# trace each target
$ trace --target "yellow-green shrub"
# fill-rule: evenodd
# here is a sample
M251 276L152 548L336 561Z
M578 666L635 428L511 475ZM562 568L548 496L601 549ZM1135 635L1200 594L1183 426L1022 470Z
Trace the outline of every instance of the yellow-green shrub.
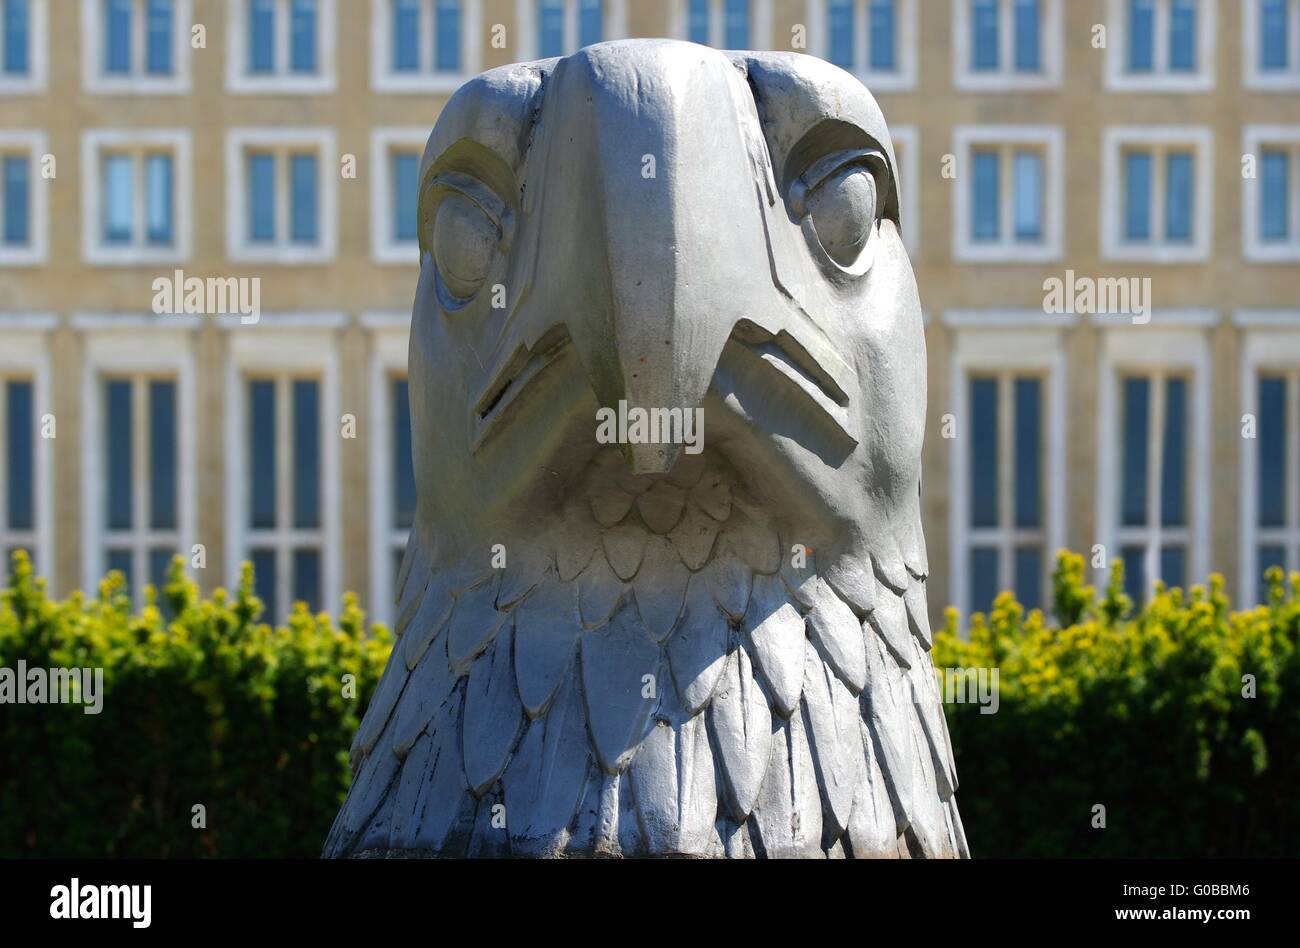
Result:
M1297 856L1300 852L1300 577L1271 570L1269 604L1232 613L1219 576L1189 591L1161 589L1137 612L1122 591L1122 563L1116 563L1104 595L1085 584L1083 558L1062 552L1054 577L1055 627L1038 610L1027 614L1009 593L999 596L989 614L972 616L968 641L958 638L956 612L949 610L947 630L938 636L934 656L938 668L998 668L1000 704L996 714L981 714L977 704L950 704L946 707L961 783L959 798L973 853L985 856ZM1105 806L1105 829L1093 828L1095 805Z

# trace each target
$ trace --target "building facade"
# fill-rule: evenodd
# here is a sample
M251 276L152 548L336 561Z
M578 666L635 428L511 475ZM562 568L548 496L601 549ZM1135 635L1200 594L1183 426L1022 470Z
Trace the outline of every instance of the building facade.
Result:
M27 547L56 592L93 587L107 569L123 569L135 590L202 544L204 588L232 583L243 560L253 561L273 617L282 618L295 598L328 610L353 589L377 619L391 619L390 592L413 506L405 380L408 315L418 268L414 198L419 153L442 104L461 81L480 70L624 36L674 36L728 48L801 49L858 74L882 102L898 151L902 223L926 309L930 367L924 494L933 608L983 609L1001 587L1042 605L1057 547L1125 559L1133 592L1223 572L1238 599L1254 600L1265 565L1300 569L1300 0L282 0L0 0L0 551ZM250 293L256 276L260 319L174 313L194 277L209 293Z

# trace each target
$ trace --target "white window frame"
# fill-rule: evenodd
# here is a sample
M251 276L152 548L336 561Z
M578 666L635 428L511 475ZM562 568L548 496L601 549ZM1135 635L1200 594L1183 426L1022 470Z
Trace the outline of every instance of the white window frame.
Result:
M104 68L104 44L106 29L103 19L103 0L81 0L81 31L82 39L81 68L84 90L93 94L167 95L188 93L191 88L191 54L190 35L193 22L191 0L173 0L173 73L168 76L151 76L145 70L147 30L147 0L132 0L132 68L128 75L108 75Z
M1168 68L1168 56L1170 0L1155 0L1155 41L1153 68L1150 74L1130 73L1127 68L1128 34L1128 0L1108 0L1106 67L1106 87L1109 92L1126 93L1132 92L1193 93L1206 92L1214 90L1217 48L1217 0L1197 0L1197 70L1189 74L1171 73Z
M408 244L392 239L392 228L394 217L392 180L391 153L395 147L407 146L418 155L422 153L429 136L428 128L417 126L374 128L371 135L370 214L372 259L377 263L418 265L421 256L418 239Z
M289 70L290 36L289 0L276 0L276 72L264 75L251 74L246 68L248 59L248 0L227 0L226 85L227 91L238 94L297 95L320 95L335 92L337 85L337 13L335 0L317 0L317 72L309 75L293 73Z
M337 253L339 171L335 130L331 128L236 127L228 129L226 135L226 194L225 219L227 256L232 262L284 265L324 264L335 261ZM315 150L318 156L320 194L318 210L319 239L315 245L295 244L288 237L290 198L288 191L286 152L305 148ZM277 239L270 243L253 242L248 233L246 152L251 149L275 150L277 177L276 200Z
M1204 262L1209 258L1213 245L1214 201L1213 131L1207 126L1149 126L1108 126L1103 131L1101 223L1101 256L1104 260L1168 264ZM1195 154L1193 240L1186 244L1166 242L1162 235L1164 222L1164 160L1159 160L1173 146L1190 146ZM1126 242L1123 236L1124 217L1122 151L1129 146L1145 146L1155 153L1152 199L1152 239L1140 243Z
M275 549L277 565L277 603L269 605L281 624L288 617L292 603L292 550L306 546L320 552L320 610L336 614L341 602L340 570L342 534L341 523L340 336L348 321L345 314L334 312L265 313L256 325L242 326L237 319L223 320L218 325L229 333L225 371L225 577L228 585L238 584L241 562L250 558L253 547ZM247 386L251 377L271 377L278 381L309 375L319 380L321 403L321 525L314 529L283 527L254 530L248 524L249 498L248 470ZM282 463L292 453L292 440L281 425L277 432L277 450L282 451L277 464L277 515L288 518L290 512L284 501L284 484L293 474L292 462ZM289 406L277 395L277 409L282 419Z
M1288 71L1266 72L1261 67L1261 50L1258 43L1260 27L1258 3L1254 0L1242 0L1243 11L1242 26L1243 48L1242 56L1243 68L1243 87L1258 92L1283 92L1300 90L1300 25L1300 0L1289 0L1289 67Z
M1108 563L1097 581L1104 585L1112 562L1125 546L1143 546L1148 595L1159 577L1160 548L1165 540L1182 543L1186 548L1185 579L1189 586L1208 577L1212 522L1213 446L1211 435L1212 359L1209 336L1219 320L1216 312L1200 310L1166 310L1154 312L1150 325L1135 325L1093 316L1092 323L1101 328L1098 364L1095 538L1107 552ZM1162 420L1154 407L1164 394L1159 382L1169 375L1182 375L1188 379L1188 408L1187 527L1163 528L1157 515L1144 527L1125 527L1120 524L1120 502L1123 417L1120 378L1129 373L1152 376L1153 411L1149 423L1159 432ZM1158 438L1149 446L1147 510L1160 511L1161 444Z
M21 151L26 152L29 160L29 244L25 247L10 247L0 241L0 267L31 267L43 265L48 261L49 219L47 179L42 176L43 157L48 153L48 141L44 131L31 129L0 130L0 155ZM2 212L4 196L0 193L0 212Z
M82 133L82 229L83 259L89 264L105 266L132 266L161 263L184 263L191 259L193 235L193 199L191 157L191 130L187 128L120 128L116 129L93 129ZM132 152L136 176L133 219L138 231L130 245L110 245L102 242L102 154L104 150ZM171 151L173 161L173 243L171 247L152 246L145 241L145 193L140 153L152 149Z
M393 553L404 548L409 539L409 531L393 528L392 459L393 447L391 434L390 383L394 377L407 375L410 313L376 311L363 314L360 325L370 333L369 397L370 403L370 424L374 437L369 449L372 462L369 473L370 612L376 622L392 624L395 611Z
M1300 125L1248 125L1243 130L1243 154L1254 156L1256 174L1254 178L1242 178L1242 214L1243 256L1250 261L1258 263L1288 263L1300 261ZM1264 242L1258 233L1262 169L1260 165L1261 151L1266 146L1281 146L1288 152L1290 165L1289 221L1291 233L1287 242L1277 244Z
M0 386L10 380L31 380L33 404L37 419L32 429L38 438L33 448L33 501L35 505L33 529L29 531L9 531L7 524L7 504L6 485L0 481L0 557L11 547L24 546L30 551L35 572L46 579L51 588L56 588L53 508L54 480L54 439L42 437L39 418L53 412L50 341L58 327L58 317L49 313L7 313L0 313ZM3 429L7 422L7 414L0 414L0 472L4 472L8 447L7 434ZM9 566L7 559L0 566L0 573L7 573Z
M917 80L918 47L917 0L900 0L896 19L897 35L897 69L893 71L871 70L868 65L869 41L869 0L853 0L855 7L854 64L853 74L874 93L906 91L915 88ZM826 0L807 0L806 15L809 34L816 44L814 54L825 59L829 57L830 35L826 12Z
M539 59L536 8L537 0L515 0L515 34L520 40L518 60L523 61ZM605 34L602 41L624 38L628 35L627 0L604 0L605 6L603 22ZM565 30L564 56L571 55L578 50L578 3L574 0L564 0Z
M436 0L421 0L420 70L412 73L398 73L392 69L392 0L371 0L371 86L374 91L386 93L450 93L482 70L482 0L462 0L462 69L457 73L439 73L433 71L433 30L426 27L426 18L431 15Z
M167 376L175 380L177 395L177 529L158 532L143 526L113 533L114 546L129 546L133 556L133 599L139 606L148 577L148 550L161 546L173 546L179 555L190 549L197 540L196 421L196 359L194 338L200 325L199 317L138 315L114 313L74 313L71 323L82 339L81 411L83 436L81 445L82 587L93 591L105 574L106 548L110 541L105 515L104 440L107 433L102 389L107 376L152 377ZM133 511L143 524L148 513L148 488L138 444L133 447L136 462L133 489ZM147 431L135 434L141 445L147 441ZM144 410L136 403L134 411Z
M1047 125L958 125L953 130L954 153L958 163L957 185L952 202L952 222L954 230L953 259L962 262L999 263L1043 263L1057 261L1062 257L1064 206L1064 133L1062 127ZM1042 241L1035 243L1018 243L1013 237L1014 190L1013 162L1007 160L1018 145L1041 149L1044 160ZM973 185L972 151L977 147L993 147L1000 152L1000 238L995 242L977 242L971 238L970 189Z
M749 0L750 50L766 50L771 46L772 0ZM723 45L725 37L725 0L706 0L709 4L709 36L708 45L718 49L729 49ZM671 22L669 32L672 37L689 42L689 0L672 0L670 11Z
M969 430L968 384L972 375L996 375L999 379L1000 518L1005 522L996 528L972 528L969 523L970 461L968 440L957 437L949 462L949 535L951 600L965 617L972 613L968 563L970 550L977 545L999 548L999 573L1005 589L1014 577L1014 547L1032 542L1043 548L1043 609L1049 609L1054 553L1065 545L1066 505L1068 496L1067 441L1067 369L1064 330L1075 321L1048 320L1039 310L972 311L959 310L944 312L941 323L952 331L952 356L949 362L951 407L962 431ZM1010 423L1013 407L1001 390L1002 380L1020 374L1033 374L1042 377L1042 413L1045 459L1041 484L1042 525L1037 528L1017 528L1013 526L1014 496L1005 460L1014 458L1014 431Z
M920 133L917 125L898 125L890 129L890 135L895 147L895 156L898 162L896 187L899 192L899 209L904 246L911 255L920 250L923 227L921 213L921 177L918 171L919 163ZM901 157L897 154L900 144L902 149Z
M0 97L34 95L44 92L47 88L49 39L48 22L48 0L29 0L29 70L25 76L13 76L0 71ZM3 42L3 23L0 23L0 42Z
M1261 372L1288 375L1287 514L1288 523L1285 527L1263 528L1258 525L1258 439L1240 438L1240 460L1241 482L1239 486L1240 602L1246 604L1256 602L1260 571L1257 548L1265 542L1286 547L1289 566L1294 570L1300 562L1300 475L1300 415L1300 310L1242 310L1234 314L1233 322L1242 332L1240 354L1240 395L1242 412L1258 418L1258 383Z
M1037 74L1014 69L1014 0L999 0L999 65L997 70L974 70L970 61L971 43L970 0L952 0L952 71L954 87L962 91L994 92L999 91L1018 92L1053 89L1060 86L1062 77L1064 27L1061 0L1044 0L1040 18L1040 70Z

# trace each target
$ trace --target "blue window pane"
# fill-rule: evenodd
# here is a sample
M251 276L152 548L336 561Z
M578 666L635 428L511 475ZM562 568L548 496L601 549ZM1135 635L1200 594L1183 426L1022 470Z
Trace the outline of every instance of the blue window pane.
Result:
M1014 385L1015 428L1014 432L1015 480L1014 486L1015 524L1019 527L1038 527L1041 522L1041 412L1041 382L1035 378L1017 378Z
M133 524L133 484L132 455L133 433L132 384L126 380L110 380L105 385L106 417L105 442L106 476L106 525L111 530L130 529Z
M546 58L564 55L564 13L562 0L538 0L538 11L537 20L539 57Z
M1041 17L1040 0L1015 0L1014 15L1014 31L1015 65L1016 70L1026 72L1037 72L1041 69L1040 56L1040 43Z
M976 241L997 240L999 235L1000 181L1000 158L996 151L975 151L973 155L973 185L971 193L971 215L972 239Z
M870 68L875 71L890 72L897 68L896 53L896 0L872 0L869 13L869 50Z
M1187 523L1185 509L1186 502L1187 428L1186 380L1181 378L1166 379L1164 430L1162 444L1161 489L1161 522L1163 526L1183 526Z
M1259 514L1259 527L1280 527L1286 524L1287 454L1288 450L1287 387L1284 377L1260 377L1258 385L1257 439L1259 455L1258 482Z
M273 72L275 68L275 0L249 0L248 21L248 50L249 60L248 67L250 73L266 73Z
M393 452L392 465L394 480L394 528L408 528L413 524L416 501L416 496L412 456L412 434L408 382L404 378L392 382L393 429L392 436Z
M145 166L146 216L146 232L148 243L166 245L172 244L174 211L173 158L169 155L152 155L147 157Z
M155 586L160 594L166 582L167 573L171 565L172 560L175 554L173 550L166 548L153 548L148 551L148 574L147 581Z
M150 433L150 526L157 529L174 529L176 525L177 467L177 443L176 384L171 381L150 381L149 390Z
M129 74L131 67L132 0L104 0L104 71L109 74Z
M1189 152L1171 152L1166 157L1166 187L1165 222L1166 238L1170 240L1187 241L1191 239L1192 233L1193 195L1193 158Z
M293 409L294 526L300 528L315 528L320 526L320 408L319 383L314 380L295 380L292 387Z
M1124 592L1131 598L1135 605L1139 605L1145 601L1147 587L1145 553L1144 548L1139 546L1126 546L1121 549L1121 557L1124 563Z
M1150 234L1152 179L1152 160L1149 152L1130 152L1125 155L1125 238L1129 240L1149 240Z
M1185 565L1185 548L1180 545L1167 545L1162 547L1160 557L1161 580L1170 588L1186 588Z
M1263 545L1258 548L1258 568L1259 582L1257 590L1257 602L1264 603L1268 602L1269 593L1268 584L1265 577L1268 570L1274 567L1286 570L1286 552L1284 547L1276 545Z
M1041 156L1035 151L1017 151L1013 160L1014 181L1014 218L1015 236L1018 241L1037 241L1041 239L1043 222L1043 185Z
M103 167L104 176L103 189L103 238L105 243L129 243L132 235L133 201L133 171L131 158L124 155L112 155L105 159Z
M998 383L996 379L974 378L970 380L970 406L971 410L970 457L971 525L975 527L993 527L999 524L999 483L998 460L999 429L998 420Z
M687 38L692 42L704 45L708 45L710 41L709 28L709 0L689 0L686 13L687 17Z
M1121 506L1122 523L1126 526L1139 526L1147 523L1147 484L1150 402L1150 379L1132 376L1123 381L1123 435L1121 470L1122 497Z
M394 239L398 241L416 241L418 237L418 176L420 156L410 153L397 153L392 156L392 168Z
M173 35L174 23L173 0L147 0L146 71L151 75L171 75L173 71Z
M31 530L34 525L34 430L33 387L29 381L8 381L5 393L6 422L5 469L7 502L6 523L9 530Z
M0 199L4 211L3 232L3 242L8 245L26 245L30 239L30 186L29 159L23 156L10 155L3 158L3 195Z
M0 26L3 31L4 42L3 49L3 72L9 75L26 75L30 67L29 49L30 39L30 23L29 0L3 0L3 22Z
M1197 0L1171 0L1170 12L1169 63L1171 71L1194 71L1196 67L1196 8Z
M1289 238L1290 224L1289 220L1290 194L1290 163L1288 154L1284 151L1264 150L1260 159L1260 218L1259 225L1261 239L1267 241L1284 241Z
M1028 610L1043 608L1042 593L1043 578L1042 559L1042 551L1039 546L1019 547L1014 551L1015 591L1019 602Z
M316 0L291 0L290 69L297 73L312 73L316 71L317 49L317 29Z
M436 71L446 73L458 73L461 69L461 0L436 0L435 23L436 28L434 66Z
M312 612L320 610L320 555L318 551L309 549L293 550L293 578L292 597L294 601L303 601Z
M420 0L392 0L392 67L395 72L415 72L419 70Z
M277 473L276 450L276 395L275 382L268 380L256 380L249 383L249 472L250 526L258 529L276 527L276 485Z
M1127 65L1130 72L1150 72L1154 66L1155 17L1154 0L1129 0Z
M290 160L291 192L291 239L295 242L316 243L318 234L318 215L317 160L316 155L293 155Z
M969 572L971 596L970 610L987 612L999 592L999 552L993 548L976 547L971 549Z
M248 228L250 241L273 241L275 237L275 158L268 154L249 154L248 159Z
M1290 30L1288 0L1258 0L1260 5L1259 18L1259 33L1260 68L1265 71L1287 70L1289 63L1289 40L1292 34Z
M250 558L254 572L254 592L262 600L264 607L262 621L273 623L278 621L276 555L274 550L266 549L256 549L251 551Z
M970 59L973 69L977 71L997 69L999 64L999 16L997 0L970 0L971 44L971 52Z
M601 42L604 38L603 21L603 0L578 0L579 4L578 13L578 47L583 47Z
M132 593L133 581L133 560L132 553L128 550L109 550L106 557L106 572L116 571L121 573L125 580L125 590L128 595Z
M750 48L749 0L724 0L723 48L742 50Z
M855 6L852 0L829 0L827 7L827 23L829 35L828 58L834 64L851 71L854 67Z

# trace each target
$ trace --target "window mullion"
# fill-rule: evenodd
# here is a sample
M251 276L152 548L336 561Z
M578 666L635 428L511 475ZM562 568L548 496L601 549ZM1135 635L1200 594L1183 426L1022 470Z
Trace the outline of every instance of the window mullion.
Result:
M1159 571L1160 561L1162 494L1163 437L1165 409L1165 373L1157 372L1152 376L1151 391L1151 412L1148 451L1148 561L1147 586L1152 589L1154 579Z
M1014 62L1015 46L1014 33L1013 0L999 0L999 36L998 40L999 52L998 74L1009 76L1014 73Z
M132 490L133 507L130 528L130 540L133 569L132 598L138 605L141 601L141 592L148 577L147 535L148 525L148 504L151 486L149 482L148 451L149 433L148 429L149 407L147 402L149 383L147 375L140 374L132 379L132 442L130 446L134 471Z
M1291 376L1288 387L1288 423L1284 429L1287 440L1286 476L1287 484L1287 515L1285 519L1289 527L1293 548L1300 544L1300 372ZM1300 548L1294 548L1295 557L1290 561L1292 569L1300 569Z
M999 470L998 491L999 517L999 571L1002 578L1000 585L1004 588L1011 588L1013 577L1014 518L1013 505L1014 452L1013 411L1012 401L1013 385L1011 373L1003 373L998 378L998 438L997 453Z
M275 223L273 243L280 246L284 246L290 244L290 217L292 178L290 171L291 159L290 149L282 146L273 149L271 153L273 157L273 179L275 183L274 203L273 212Z
M853 53L854 71L860 74L868 74L871 70L869 59L870 41L870 11L869 0L856 0L853 36Z
M422 0L417 13L419 36L417 45L418 51L417 73L432 73L436 66L436 45L435 41L436 23L436 0Z
M275 58L272 64L272 75L284 76L290 72L290 55L291 45L290 34L292 26L292 21L290 5L292 0L279 0L273 14L275 18L273 22L274 38L274 48L273 53Z

